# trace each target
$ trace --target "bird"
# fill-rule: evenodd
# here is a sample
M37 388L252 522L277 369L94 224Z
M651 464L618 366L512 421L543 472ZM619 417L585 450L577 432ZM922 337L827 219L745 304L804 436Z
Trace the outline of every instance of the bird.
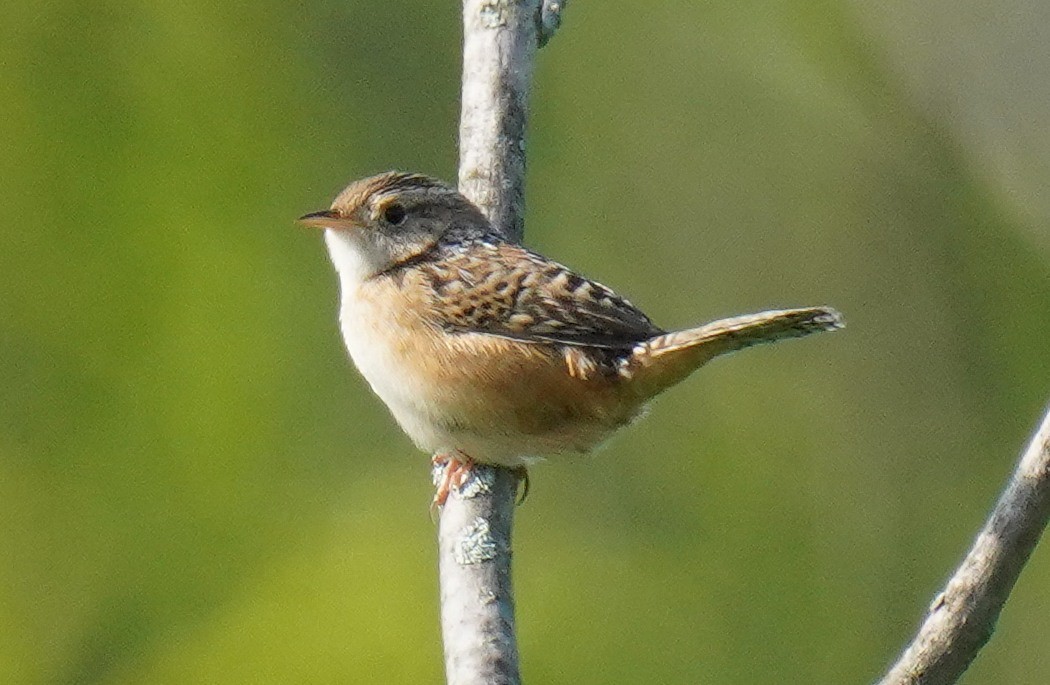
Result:
M546 456L590 451L643 413L649 401L715 357L757 344L842 328L844 320L835 309L824 306L775 310L718 320L691 329L668 331L656 325L646 314L609 288L502 235L479 208L451 186L424 174L390 171L350 183L327 208L298 218L301 225L320 229L340 282L339 322L345 345L358 370L416 446L429 453L438 472L433 508L443 507L450 493L462 487L477 463L515 469L527 481L527 467Z

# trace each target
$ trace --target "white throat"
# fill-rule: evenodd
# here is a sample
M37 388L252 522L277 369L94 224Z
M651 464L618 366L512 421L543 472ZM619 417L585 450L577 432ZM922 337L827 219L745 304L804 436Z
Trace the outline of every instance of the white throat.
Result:
M339 276L343 290L354 289L374 274L378 267L361 246L355 244L350 237L342 233L327 228L324 234L326 244L332 261Z

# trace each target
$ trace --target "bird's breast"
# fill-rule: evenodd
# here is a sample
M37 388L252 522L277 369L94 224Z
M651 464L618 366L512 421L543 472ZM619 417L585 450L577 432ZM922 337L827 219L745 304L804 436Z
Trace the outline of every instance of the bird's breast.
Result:
M355 365L376 393L398 414L398 409L406 405L426 405L429 394L429 383L415 361L421 352L429 333L423 320L404 300L403 294L379 284L366 283L359 285L344 285L340 313L340 326L347 349Z

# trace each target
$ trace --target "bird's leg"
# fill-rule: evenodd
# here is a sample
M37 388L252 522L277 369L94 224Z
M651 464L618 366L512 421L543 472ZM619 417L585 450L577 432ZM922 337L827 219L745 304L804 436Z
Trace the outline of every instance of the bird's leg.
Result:
M470 475L475 463L469 456L456 449L452 454L437 454L432 457L432 464L436 467L441 467L442 471L437 480L437 487L432 504L432 509L437 509L444 505L452 489L459 490Z

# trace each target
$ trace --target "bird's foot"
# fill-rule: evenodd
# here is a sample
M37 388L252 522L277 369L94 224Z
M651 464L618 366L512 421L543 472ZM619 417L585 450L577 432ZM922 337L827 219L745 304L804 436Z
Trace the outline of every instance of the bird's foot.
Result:
M458 450L451 453L436 454L432 458L432 464L435 470L434 479L436 490L430 509L434 518L447 501L450 494L453 490L459 492L467 482L477 464L472 458ZM530 481L527 469L523 466L511 469L517 479L517 490L519 494L516 499L516 504L520 505L524 503L528 495L530 487Z
M466 481L476 463L469 456L457 450L451 454L437 454L432 457L432 465L441 469L440 475L435 478L437 489L434 496L431 507L432 512L437 510L445 504L451 491L454 489L458 491Z

